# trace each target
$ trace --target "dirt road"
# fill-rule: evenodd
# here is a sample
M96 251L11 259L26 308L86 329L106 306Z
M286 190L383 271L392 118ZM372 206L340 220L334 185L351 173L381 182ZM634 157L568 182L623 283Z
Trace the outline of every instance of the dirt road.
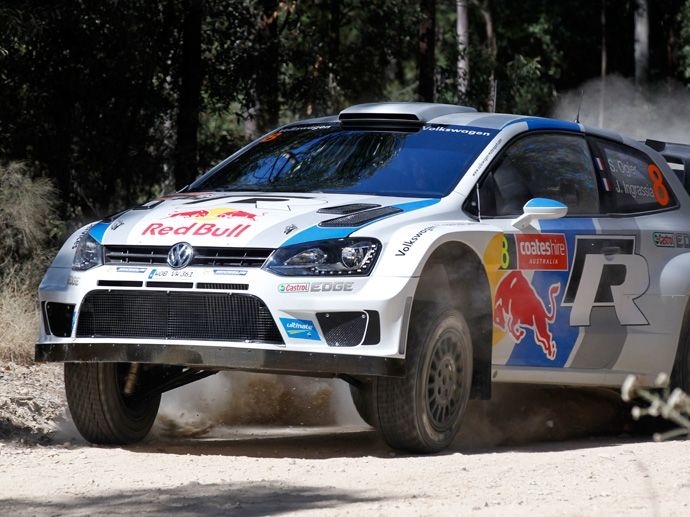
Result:
M653 443L648 438L629 434L615 398L607 394L554 389L513 387L499 392L493 403L474 403L460 437L447 453L429 456L413 456L392 452L373 431L352 416L352 408L340 401L333 403L334 425L323 427L293 423L200 427L200 422L208 422L210 415L195 412L209 402L197 390L186 393L197 405L187 407L184 398L166 401L154 434L139 446L122 448L91 447L78 438L65 417L49 440L21 442L6 436L0 443L0 507L5 515L173 514L178 515L435 515L599 515L682 516L690 513L690 441ZM323 404L325 387L306 389L306 406ZM341 388L331 388L330 402L339 400ZM290 412L302 420L297 400ZM23 390L25 403L32 390ZM10 388L6 377L0 387Z

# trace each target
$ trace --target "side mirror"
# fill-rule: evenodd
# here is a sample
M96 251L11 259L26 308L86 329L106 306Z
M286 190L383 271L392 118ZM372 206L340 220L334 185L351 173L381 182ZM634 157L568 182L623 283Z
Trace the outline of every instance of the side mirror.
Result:
M533 198L526 203L523 208L523 214L511 222L512 226L520 230L530 226L533 221L543 219L557 219L565 216L568 210L567 206L560 202L551 199L543 198Z

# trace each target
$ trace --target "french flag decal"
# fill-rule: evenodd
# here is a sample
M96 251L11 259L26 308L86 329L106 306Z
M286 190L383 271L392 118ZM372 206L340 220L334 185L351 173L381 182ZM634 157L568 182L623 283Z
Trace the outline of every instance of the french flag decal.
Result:
M600 172L600 176L604 189L608 192L612 190L611 182L604 173L605 169L603 161L597 156L595 159L598 168Z

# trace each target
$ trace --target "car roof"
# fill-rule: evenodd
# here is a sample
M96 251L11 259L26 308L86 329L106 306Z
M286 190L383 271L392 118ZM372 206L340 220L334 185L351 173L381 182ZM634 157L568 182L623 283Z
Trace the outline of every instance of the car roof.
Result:
M613 132L603 129L584 125L578 122L549 118L524 115L501 113L479 112L472 107L448 104L417 102L380 102L353 105L341 111L339 115L295 122L294 124L315 123L330 123L339 121L345 125L362 129L411 129L427 124L454 125L499 131L513 124L524 123L529 130L556 130L583 133L627 143L639 148L639 143Z

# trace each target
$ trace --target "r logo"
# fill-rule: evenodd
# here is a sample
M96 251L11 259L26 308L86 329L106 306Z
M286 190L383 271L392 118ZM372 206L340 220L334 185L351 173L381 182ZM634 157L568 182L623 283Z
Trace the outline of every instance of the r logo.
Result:
M562 305L571 307L570 326L590 326L591 309L596 306L609 306L614 308L621 325L644 325L649 323L634 301L646 291L649 285L649 276L647 262L643 257L634 253L635 237L600 238L594 237L577 237L573 266Z

